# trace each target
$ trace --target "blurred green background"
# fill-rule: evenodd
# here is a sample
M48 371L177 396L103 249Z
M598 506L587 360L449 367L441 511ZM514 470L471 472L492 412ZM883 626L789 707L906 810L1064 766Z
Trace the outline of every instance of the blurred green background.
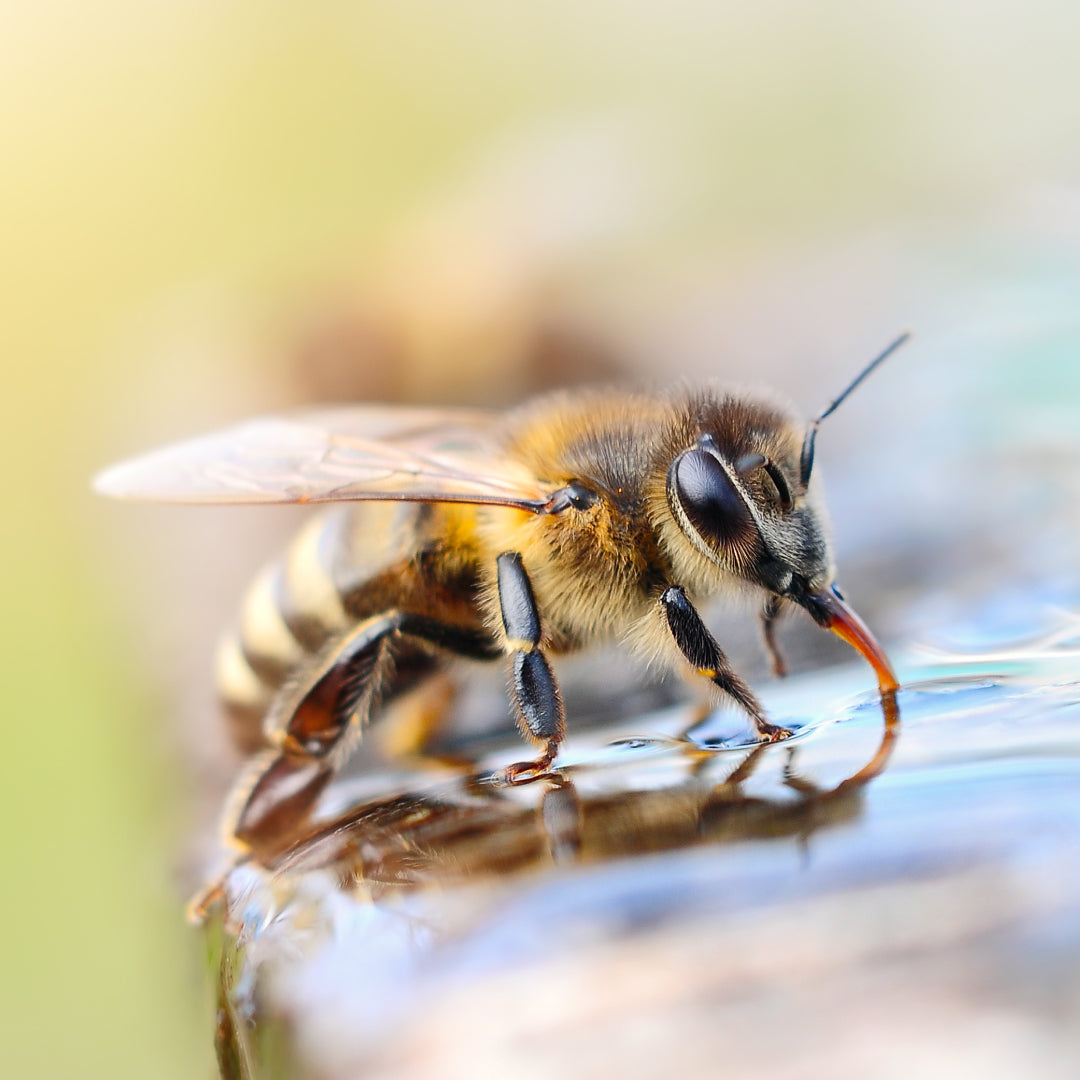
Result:
M703 309L726 321L718 338L752 363L756 342L767 342L766 374L805 344L805 367L791 370L789 389L810 407L827 399L811 372L826 353L846 372L914 317L947 327L949 308L1000 317L1001 282L1019 278L1029 294L1023 318L1068 329L1045 349L1075 366L1080 199L1080 12L1072 3L638 2L347 2L3 3L0 7L0 349L5 373L0 430L8 496L3 517L3 683L7 716L0 807L6 827L0 915L0 1071L6 1076L211 1076L211 1015L197 937L182 922L182 852L197 798L185 762L193 753L169 723L174 689L209 656L201 621L172 615L179 592L210 626L232 605L242 581L219 569L204 604L197 595L202 551L175 514L154 541L144 511L98 503L88 491L89 475L115 456L319 391L290 375L288 310L369 291L403 334L436 311L427 351L436 353L472 303L482 324L503 304L534 312L556 305L622 329L632 370L668 376L704 367L704 347L654 326ZM446 374L428 370L403 392L441 396ZM662 340L673 348L654 369L631 346ZM172 662L196 627L202 652Z

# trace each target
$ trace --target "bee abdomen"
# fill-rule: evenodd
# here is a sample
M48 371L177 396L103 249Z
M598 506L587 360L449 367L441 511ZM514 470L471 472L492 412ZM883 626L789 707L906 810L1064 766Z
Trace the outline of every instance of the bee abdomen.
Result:
M299 534L291 546L276 583L276 600L284 623L301 647L311 653L317 652L330 638L343 632L351 623L333 576L333 567L347 515L339 513L315 517Z
M218 647L215 663L215 679L224 714L229 735L236 749L246 756L266 746L263 735L262 722L275 691L253 671L243 652L238 634L232 633L224 637Z
M299 533L282 561L265 568L250 587L243 602L238 630L224 638L218 650L216 669L217 685L234 745L245 755L264 746L263 719L278 689L331 639L346 630L354 621L345 610L330 571L339 541L341 514L318 515Z

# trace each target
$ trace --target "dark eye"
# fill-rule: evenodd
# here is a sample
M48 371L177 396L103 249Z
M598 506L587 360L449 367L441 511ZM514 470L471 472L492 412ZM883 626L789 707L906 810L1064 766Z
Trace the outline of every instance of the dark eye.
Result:
M705 450L693 449L682 454L672 465L669 478L680 507L693 528L704 537L722 544L729 543L749 528L753 528L753 519L742 497L717 459Z

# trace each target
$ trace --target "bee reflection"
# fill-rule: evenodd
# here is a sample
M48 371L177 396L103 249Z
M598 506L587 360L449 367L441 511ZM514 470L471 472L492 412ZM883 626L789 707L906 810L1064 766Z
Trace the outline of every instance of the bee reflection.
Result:
M230 940L220 965L217 1047L221 1063L256 1054L257 1033L270 1022L259 988L276 972L300 970L305 955L321 957L320 986L329 978L330 993L347 996L350 1029L377 1044L387 1009L410 1009L418 960L473 926L499 955L518 956L522 943L499 935L497 912L505 889L541 881L591 911L599 904L605 919L617 918L600 874L559 874L562 867L594 866L647 854L752 841L808 842L813 834L859 819L867 786L886 769L898 739L900 718L895 691L881 695L884 718L880 741L864 764L834 786L822 787L795 771L797 749L758 744L727 773L719 772L732 753L711 751L686 739L670 740L675 750L630 760L627 768L592 763L564 767L524 789L477 775L429 794L406 793L358 802L272 859L238 867L193 910L200 918L227 896L223 919ZM558 942L561 921L549 904L552 893L541 890L522 918L547 951ZM782 783L791 794L772 798L747 794L744 786L771 753L785 755ZM676 883L664 891L667 914L677 918L685 898ZM665 882L662 864L649 860L644 871L651 887ZM463 904L450 901L456 885ZM416 903L394 903L409 893ZM309 985L297 974L297 987Z
M346 889L363 883L375 900L401 888L412 890L532 872L556 865L591 863L694 846L795 838L804 843L813 833L859 818L865 787L886 769L899 735L899 710L894 692L881 696L885 722L877 749L861 767L833 786L823 788L796 770L797 748L789 748L781 782L793 796L767 797L745 793L743 787L769 753L783 752L764 743L753 748L735 767L717 779L717 766L729 757L680 740L676 781L635 791L600 775L595 765L567 767L542 782L545 790L529 800L479 776L433 794L405 794L363 802L315 830L266 864L276 880L297 880L314 870L332 870Z

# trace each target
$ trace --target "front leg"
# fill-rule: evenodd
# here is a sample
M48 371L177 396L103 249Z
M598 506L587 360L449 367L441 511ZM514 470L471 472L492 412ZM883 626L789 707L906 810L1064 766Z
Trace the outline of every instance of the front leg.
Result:
M763 709L749 688L734 671L725 655L681 587L669 586L659 597L672 636L683 655L699 674L709 679L739 705L753 721L761 737L767 741L777 741L791 737L791 730L772 724L767 720Z
M506 780L514 781L535 779L548 770L565 736L565 715L560 693L548 661L540 647L541 633L540 619L530 581L519 553L505 552L497 557L498 598L505 637L505 647L512 659L511 695L520 730L524 736L544 746L544 752L535 761L514 763L505 770Z
M766 601L761 613L761 625L764 644L770 659L774 675L781 678L787 675L787 665L776 639L776 627L777 621L782 611L782 600L776 596L770 596Z

